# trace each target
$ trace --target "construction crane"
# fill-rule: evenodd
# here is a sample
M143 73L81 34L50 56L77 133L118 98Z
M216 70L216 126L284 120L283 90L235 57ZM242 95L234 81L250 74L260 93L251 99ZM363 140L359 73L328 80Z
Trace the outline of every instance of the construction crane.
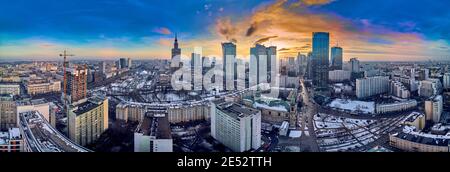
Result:
M65 49L62 55L61 53L59 56L64 58L63 66L64 78L63 82L64 96L64 103L66 106L67 109L67 83L66 68L68 67L67 64L68 64L67 57L70 56L76 56L72 54L67 54L67 52Z

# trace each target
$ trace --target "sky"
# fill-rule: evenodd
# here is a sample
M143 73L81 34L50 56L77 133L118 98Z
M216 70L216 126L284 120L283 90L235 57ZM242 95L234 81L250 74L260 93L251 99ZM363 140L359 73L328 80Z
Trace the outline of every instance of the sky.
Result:
M63 50L67 50L78 58L93 59L116 59L120 57L128 57L138 59L169 58L175 33L177 33L183 56L190 56L195 47L202 47L203 55L221 57L221 42L231 41L236 43L239 57L246 58L249 54L249 48L257 42L269 46L277 46L279 57L296 56L299 52L305 54L311 50L311 42L312 32L330 32L330 46L341 46L344 50L344 61L356 57L363 61L381 61L450 60L450 13L448 0L376 0L233 0L78 0L0 0L0 59L23 59L40 60L44 59L55 60Z

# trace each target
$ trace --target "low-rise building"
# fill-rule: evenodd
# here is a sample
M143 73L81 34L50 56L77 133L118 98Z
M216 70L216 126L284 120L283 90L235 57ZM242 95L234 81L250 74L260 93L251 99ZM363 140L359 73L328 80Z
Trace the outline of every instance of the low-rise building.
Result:
M449 152L450 145L449 144L450 138L450 134L444 135L438 135L423 133L418 131L414 131L414 127L405 126L402 132L391 134L389 135L389 139L390 145L401 150L409 152Z
M28 94L32 95L32 96L40 94L53 93L61 92L61 83L60 81L48 80L44 80L40 79L42 80L32 80L25 85L27 90Z
M138 122L142 120L145 114L145 110L144 106L136 104L119 103L116 107L116 118L117 120L121 120L126 122L130 121L134 122Z
M403 123L404 124L409 126L413 126L417 129L422 130L425 126L426 123L425 116L424 114L417 112L412 112L406 119Z
M152 114L148 116L145 116L137 128L134 134L134 152L173 152L173 138L172 140L170 125L166 114Z
M10 94L6 95L0 95L0 130L6 130L10 128L17 127L17 122L16 103L13 96Z
M418 106L416 105L418 104L416 100L407 100L409 101L395 102L397 103L383 104L377 104L376 107L376 113L381 114L395 112L403 111L412 109Z
M20 83L6 82L0 82L0 94L5 94L20 95L21 91L20 87Z
M16 111L17 115L17 117L20 113L24 112L33 111L37 111L48 121L50 121L50 116L49 111L50 113L49 104L45 99L35 99L33 100L27 100L17 101L16 105L17 109Z
M175 123L186 122L204 120L209 120L210 118L210 107L208 104L204 103L199 103L201 104L188 104L178 105L170 107L167 109L168 115L168 119L170 123Z
M20 132L19 128L11 128L6 132L0 132L0 153L3 152L23 152L24 150L24 143L21 132Z

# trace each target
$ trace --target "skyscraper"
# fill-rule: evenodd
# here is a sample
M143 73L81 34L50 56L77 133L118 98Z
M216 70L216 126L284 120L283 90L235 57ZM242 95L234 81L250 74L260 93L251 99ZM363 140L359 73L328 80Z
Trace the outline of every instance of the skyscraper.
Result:
M222 43L223 63L223 68L224 80L223 78L224 84L224 90L233 90L237 87L235 87L236 73L236 46L234 43L230 42L224 42L226 43Z
M360 72L360 63L358 59L356 58L352 58L350 59L351 71L352 73L356 73Z
M331 67L335 70L342 70L343 64L343 49L340 47L332 47L331 50Z
M312 53L313 61L312 59L313 69L312 67L313 73L313 84L318 87L321 88L325 88L328 86L328 82L329 60L329 33L325 32L314 32L313 34L312 49Z
M271 83L271 76L275 75L276 65L276 57L277 53L276 46L265 47L265 46L260 44L256 44L255 47L251 47L250 49L250 53L251 57L250 60L250 77L249 75L250 86L252 86L263 83Z
M172 68L176 68L180 67L181 54L181 50L178 46L177 34L176 36L175 34L174 47L172 48L171 61L171 66Z
M99 63L99 69L102 74L106 74L106 63L103 61Z

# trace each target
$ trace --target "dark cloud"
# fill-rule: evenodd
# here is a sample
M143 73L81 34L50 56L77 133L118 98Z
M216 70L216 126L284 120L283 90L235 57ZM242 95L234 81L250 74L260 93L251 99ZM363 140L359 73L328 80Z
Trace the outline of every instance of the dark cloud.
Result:
M253 44L259 44L269 41L271 39L279 37L277 36L267 36L269 37L265 37L260 39L254 42L256 43Z
M246 35L247 37L252 35L257 29L257 24L256 23L252 23L251 25L247 30Z

